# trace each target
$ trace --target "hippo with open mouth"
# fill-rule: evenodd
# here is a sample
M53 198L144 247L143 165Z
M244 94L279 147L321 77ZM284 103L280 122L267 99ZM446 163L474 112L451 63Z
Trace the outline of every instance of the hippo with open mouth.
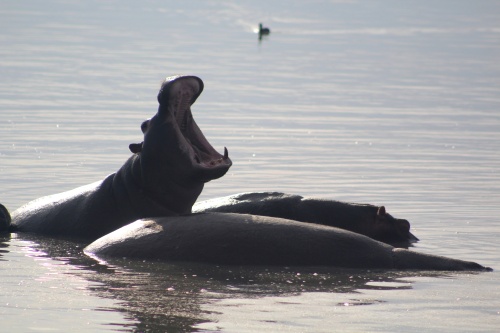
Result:
M202 80L194 76L175 76L165 79L158 94L159 107L157 114L142 123L141 128L144 135L144 142L137 144L132 144L128 147L134 153L117 172L108 176L103 180L62 193L40 198L24 205L12 213L12 229L18 231L33 232L51 235L74 236L93 240L140 218L155 216L170 216L191 213L191 209L201 192L206 182L223 176L232 165L226 147L223 154L218 153L207 140L196 123L191 112L191 106L202 92L204 86Z

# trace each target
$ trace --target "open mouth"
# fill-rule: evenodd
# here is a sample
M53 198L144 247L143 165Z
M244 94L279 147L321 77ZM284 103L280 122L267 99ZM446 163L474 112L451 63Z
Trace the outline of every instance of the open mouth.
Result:
M203 82L198 77L192 76L175 76L166 78L162 86L158 95L158 100L160 104L159 114L163 114L163 116L174 118L177 129L174 129L178 134L180 141L179 145L187 147L187 149L180 149L188 153L191 164L194 177L205 182L218 178L224 175L233 163L228 156L228 150L224 146L224 154L219 154L208 141L194 120L191 110L191 106L196 100L203 90ZM143 142L139 143L134 143L129 145L130 151L134 153L141 153L143 150ZM144 134L149 130L151 119L143 122L140 128Z
M165 80L162 90L166 88L166 85L171 85L168 91L167 106L172 115L174 116L180 131L184 138L191 148L191 152L193 163L202 168L211 169L221 168L226 170L230 167L232 163L228 156L228 150L224 146L224 155L220 154L213 148L195 122L191 112L191 106L202 92L203 88L203 82L199 78L192 76L187 76L183 77L172 77Z

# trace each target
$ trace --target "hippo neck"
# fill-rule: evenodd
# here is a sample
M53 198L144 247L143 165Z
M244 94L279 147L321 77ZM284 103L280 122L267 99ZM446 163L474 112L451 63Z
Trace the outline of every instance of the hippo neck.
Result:
M114 195L120 205L129 205L129 209L139 218L155 216L171 216L191 213L191 208L203 188L203 184L195 184L198 186L189 186L189 184L178 184L172 181L161 185L166 190L162 193L152 190L144 186L141 167L140 154L133 154L117 172L114 178L113 183Z

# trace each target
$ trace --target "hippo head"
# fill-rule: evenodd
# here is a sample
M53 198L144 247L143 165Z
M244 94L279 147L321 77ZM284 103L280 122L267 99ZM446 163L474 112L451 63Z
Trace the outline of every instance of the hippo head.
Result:
M407 220L395 218L387 212L384 206L380 206L377 210L374 223L372 225L373 238L397 246L400 242L404 247L404 244L418 241L418 238L410 232L410 224Z
M201 192L205 182L222 177L228 170L233 163L228 156L228 151L224 147L224 154L218 153L208 141L194 120L191 110L191 106L202 92L204 85L200 78L193 76L176 76L166 78L162 84L158 96L159 107L157 114L142 123L141 129L144 134L144 141L139 144L131 144L128 148L140 158L140 177L141 187L163 199L168 197L174 205L179 202L190 207ZM179 209L182 213L187 209Z

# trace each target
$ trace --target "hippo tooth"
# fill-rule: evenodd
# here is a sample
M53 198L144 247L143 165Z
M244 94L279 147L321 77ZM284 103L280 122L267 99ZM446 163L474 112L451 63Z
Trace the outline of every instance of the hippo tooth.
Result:
M227 159L228 157L228 151L226 147L224 147L224 159Z

